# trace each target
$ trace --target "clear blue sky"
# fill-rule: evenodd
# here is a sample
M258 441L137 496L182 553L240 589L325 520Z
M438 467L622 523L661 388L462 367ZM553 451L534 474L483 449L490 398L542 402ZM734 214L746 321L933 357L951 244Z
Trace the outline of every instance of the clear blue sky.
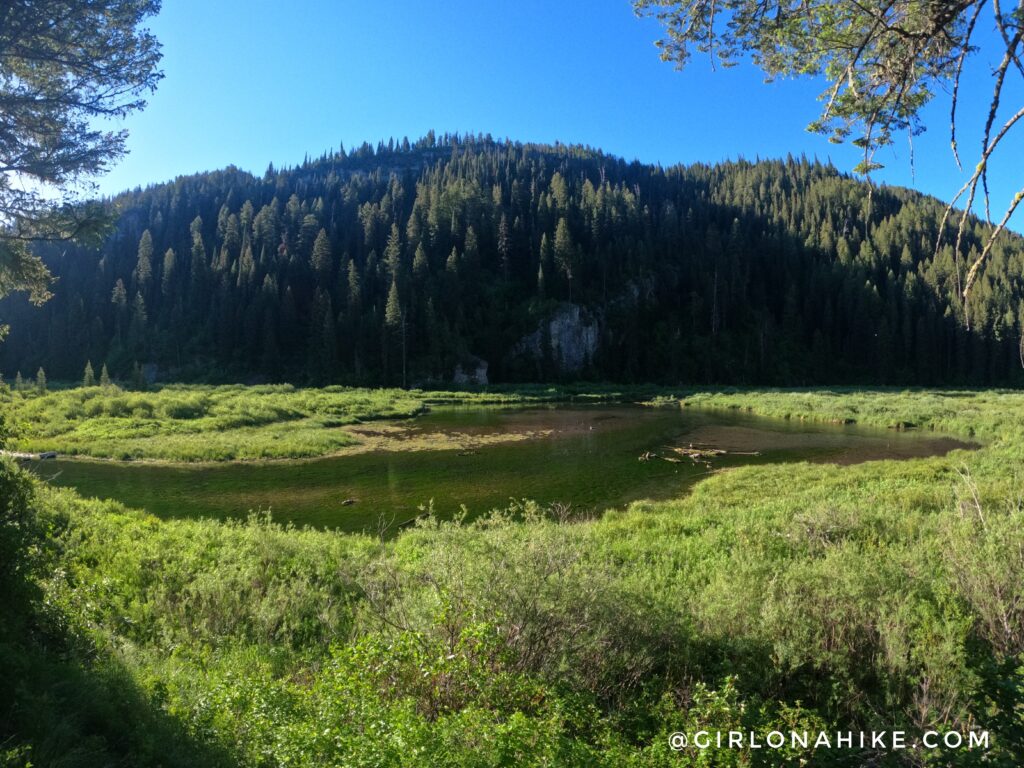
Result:
M231 0L170 0L150 26L163 43L165 78L145 111L128 119L130 156L100 181L104 194L232 164L259 173L269 164L289 165L337 146L404 136L414 139L430 130L487 133L516 140L588 144L630 159L671 164L808 153L850 171L859 158L859 151L807 133L804 127L819 113L822 84L804 79L765 84L761 73L751 65L713 71L707 58L696 57L683 73L659 59L653 43L660 33L656 21L635 18L629 0L599 0L490 2L478 0L363 2L320 0L296 3ZM916 188L947 200L963 182L948 147L948 99L940 95L926 113L930 130L915 140L916 178L912 180L906 138L876 158L888 166L875 179ZM980 124L988 102L995 52L976 55L963 88L962 114L977 116L964 124L961 141L966 168L976 163ZM993 216L1000 215L1023 179L1024 135L1003 151L1002 171L993 177ZM1015 109L1024 99L1017 83L1004 101Z

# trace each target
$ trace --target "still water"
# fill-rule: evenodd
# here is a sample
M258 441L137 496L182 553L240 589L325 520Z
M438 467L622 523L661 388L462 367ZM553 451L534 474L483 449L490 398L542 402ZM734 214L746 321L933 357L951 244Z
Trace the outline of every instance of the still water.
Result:
M275 520L355 531L378 531L383 523L391 529L418 516L420 507L433 499L436 513L450 516L464 504L471 515L506 506L511 498L571 504L574 510L595 512L643 498L662 499L679 495L710 472L745 464L808 461L847 463L939 455L970 444L932 435L764 419L736 413L617 405L520 409L442 408L401 424L405 438L420 448L432 439L448 447L454 438L472 442L516 437L520 439L482 445L474 449L390 450L310 460L190 466L66 460L36 464L37 472L57 484L77 488L83 495L112 498L162 517L245 517L250 511L270 509ZM710 467L670 450L691 445L728 451L710 459Z

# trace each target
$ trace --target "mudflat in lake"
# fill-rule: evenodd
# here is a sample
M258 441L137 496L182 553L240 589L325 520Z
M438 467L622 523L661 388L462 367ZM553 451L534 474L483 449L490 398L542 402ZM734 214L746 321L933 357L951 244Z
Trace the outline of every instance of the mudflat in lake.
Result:
M162 517L244 518L251 511L270 509L275 520L355 531L377 531L383 523L391 529L416 517L432 498L437 514L452 516L464 504L471 515L506 506L511 498L573 504L575 510L597 512L642 498L663 499L678 496L712 471L746 464L811 461L847 464L883 459L905 459L942 454L973 445L936 435L774 420L727 412L617 405L516 408L441 408L409 421L362 424L368 437L386 425L389 449L321 459L191 466L66 460L36 464L38 473L57 484L77 488L83 495L110 497ZM685 455L691 446L697 449L696 456ZM435 442L441 449L423 449Z

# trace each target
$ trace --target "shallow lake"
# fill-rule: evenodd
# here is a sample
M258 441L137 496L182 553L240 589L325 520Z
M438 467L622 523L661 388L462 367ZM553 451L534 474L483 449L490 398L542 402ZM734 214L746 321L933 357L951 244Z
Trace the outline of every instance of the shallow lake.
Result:
M397 446L406 438L420 450L388 450L318 459L195 466L65 460L34 463L37 473L59 485L74 487L84 495L112 498L162 517L245 517L251 510L270 509L275 520L357 531L378 531L383 521L391 529L418 516L420 507L433 499L435 511L448 517L464 504L472 515L507 505L510 498L566 503L578 511L598 511L643 498L662 499L677 496L712 471L746 464L805 461L852 463L881 459L902 459L944 454L953 449L974 447L954 439L933 435L765 419L733 412L617 405L561 406L524 409L442 408L405 422L379 422L397 430ZM727 451L702 464L671 449L690 445ZM421 450L433 439L448 447L454 440L478 445L470 449Z

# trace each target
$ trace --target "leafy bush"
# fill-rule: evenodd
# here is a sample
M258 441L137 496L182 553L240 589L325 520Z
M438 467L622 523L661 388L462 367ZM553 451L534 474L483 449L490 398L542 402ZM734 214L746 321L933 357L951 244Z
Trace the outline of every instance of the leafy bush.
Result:
M11 610L24 603L35 590L33 582L39 563L44 532L32 504L33 486L27 475L18 471L9 459L0 458L0 604Z
M8 464L0 480L7 511L1 546L30 523L47 567L17 571L32 586L37 619L18 624L28 640L0 647L0 677L17 680L18 717L0 707L0 743L14 759L48 765L63 748L80 764L151 764L477 766L1017 765L1024 748L1023 486L1018 475L1024 397L922 393L837 395L796 392L721 395L709 399L808 419L856 415L875 424L895 420L963 428L974 412L984 448L935 458L844 467L815 464L753 465L711 475L682 500L638 503L595 519L559 520L528 501L466 524L429 518L390 541L279 526L261 514L241 523L163 519L32 483ZM989 729L993 745L987 752L881 753L812 750L670 750L669 733L701 730L921 729ZM203 424L240 405L244 390L210 392ZM173 441L188 424L160 425L151 440ZM288 390L256 397L315 398L337 394ZM61 637L59 652L37 651L40 636ZM144 397L179 399L193 396L170 388ZM28 411L44 399L71 394L24 398ZM106 430L103 418L80 428Z

